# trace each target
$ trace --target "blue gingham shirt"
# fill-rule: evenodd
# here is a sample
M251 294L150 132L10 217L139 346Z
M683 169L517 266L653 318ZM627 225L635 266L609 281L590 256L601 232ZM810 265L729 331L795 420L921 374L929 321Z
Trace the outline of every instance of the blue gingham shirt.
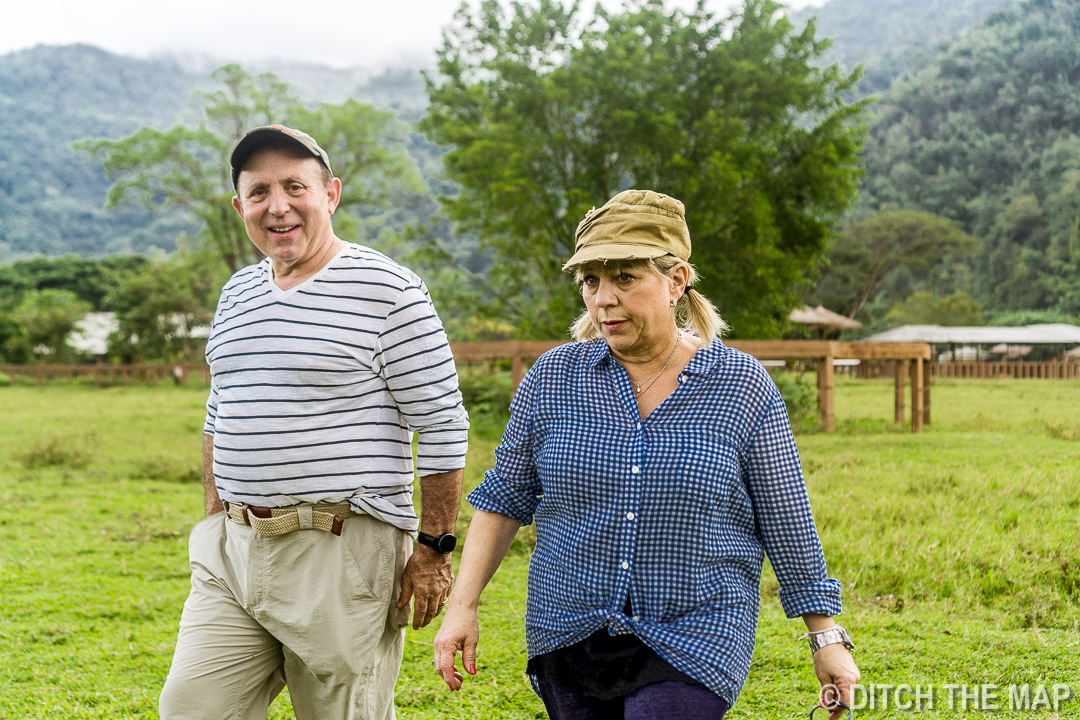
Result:
M780 586L779 599L788 618L808 613L840 614L840 582L828 577L785 407L774 384L756 360L717 341L697 352L680 375L677 389L642 421L627 373L601 340L563 345L543 355L526 376L511 405L512 415L496 453L496 465L467 499L475 509L504 514L528 525L535 517L537 540L529 567L526 635L529 658L576 643L603 627L612 635L634 633L668 662L734 704L748 673L755 640L763 556L767 552ZM622 613L629 596L634 616Z

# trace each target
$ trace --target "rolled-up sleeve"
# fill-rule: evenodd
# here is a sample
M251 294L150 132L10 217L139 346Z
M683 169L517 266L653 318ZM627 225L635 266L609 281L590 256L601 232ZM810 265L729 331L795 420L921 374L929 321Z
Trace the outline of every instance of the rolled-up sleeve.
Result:
M783 402L777 392L750 444L747 459L747 485L753 504L763 546L777 577L781 603L787 617L795 617L808 613L836 615L842 611L840 582L828 577L821 545L814 522L797 449Z
M466 498L474 509L502 514L517 520L523 525L531 524L542 493L542 487L536 471L533 452L536 399L539 372L535 365L521 383L510 408L511 415L500 444L495 451L495 467L485 473L485 479Z
M416 470L419 477L463 469L468 445L468 416L463 404L453 357L444 329L423 284L405 289L389 313L377 340L376 357L389 390L410 431L417 433L418 439Z

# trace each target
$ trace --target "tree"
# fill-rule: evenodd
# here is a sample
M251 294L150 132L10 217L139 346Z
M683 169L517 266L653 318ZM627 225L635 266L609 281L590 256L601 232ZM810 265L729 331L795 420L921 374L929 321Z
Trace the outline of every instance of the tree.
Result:
M947 326L982 326L984 322L981 311L977 303L965 293L960 291L939 300L928 292L916 292L901 302L895 304L888 313L888 320L894 325L917 324L925 324Z
M150 361L182 361L194 359L202 354L205 337L196 332L211 323L218 291L227 279L219 262L207 253L196 250L176 253L166 260L151 261L139 274L128 276L113 289L106 301L108 307L116 313L119 329L110 339L109 354L127 363Z
M841 232L836 244L829 254L830 263L816 292L821 301L846 310L849 317L854 318L891 273L900 268L924 270L947 255L961 256L973 252L977 246L975 238L960 230L953 221L924 212L910 211L894 211L874 215L848 226Z
M91 310L90 305L68 290L47 289L30 291L24 294L21 301L12 314L12 318L19 327L19 333L8 338L6 352L15 355L30 355L53 362L64 362L71 359L72 350L67 344L67 338L80 320Z
M341 105L324 104L308 109L272 74L251 75L232 63L214 71L211 77L224 86L219 90L196 94L203 120L194 127L179 125L163 132L146 126L122 140L85 140L74 146L98 158L114 183L109 192L107 208L134 202L152 210L182 206L203 222L202 238L232 271L259 259L229 201L233 194L227 156L234 143L248 128L275 123L298 126L316 137L332 159L335 173L342 178L346 193L341 209L368 215L398 198L421 190L421 181L401 142L402 126L388 113L350 99ZM343 217L338 219L339 234L350 240L362 229L357 221Z
M431 106L420 127L433 141L452 147L445 159L448 176L461 185L460 195L440 199L460 231L476 233L495 261L489 275L488 310L517 324L520 336L560 337L581 306L560 266L572 253L576 226L587 210L627 187L654 189L684 201L703 293L715 301L740 337L777 333L831 238L831 228L854 199L863 131L861 103L846 105L839 96L857 80L857 73L843 77L837 67L814 67L829 41L815 39L813 22L796 34L781 5L771 0L748 0L741 11L719 21L700 4L692 12L667 9L661 0L639 0L623 13L609 14L598 4L591 22L582 22L577 3L565 10L557 0L512 3L509 12L496 0L484 0L475 12L463 3L439 50L438 76L427 77Z
M70 291L90 304L93 310L102 310L103 301L110 289L125 276L140 271L148 261L147 257L136 255L120 255L94 259L80 258L70 255L52 258L40 257L17 261L8 265L0 266L0 308L17 305L23 293L30 290L59 289Z

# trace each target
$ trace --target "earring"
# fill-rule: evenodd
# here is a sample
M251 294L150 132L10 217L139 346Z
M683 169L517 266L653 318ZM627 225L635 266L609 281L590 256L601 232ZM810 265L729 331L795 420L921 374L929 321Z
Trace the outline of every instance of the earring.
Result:
M670 302L670 307L674 308L676 306L676 302L673 298Z

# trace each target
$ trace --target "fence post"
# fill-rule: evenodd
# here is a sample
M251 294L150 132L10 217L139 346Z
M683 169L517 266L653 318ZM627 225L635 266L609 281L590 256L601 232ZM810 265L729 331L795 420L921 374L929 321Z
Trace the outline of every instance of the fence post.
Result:
M931 391L933 372L935 364L932 359L925 368L928 371L924 373L923 404L923 421L924 425L931 425Z
M904 396L907 362L902 360L896 360L894 366L895 383L894 396L894 422L899 423L903 423L904 419Z
M912 429L912 433L920 433L923 429L923 411L924 389L923 385L924 379L924 365L922 357L911 360L911 368L912 372L911 383L911 407Z
M512 358L512 395L516 395L517 390L524 377L525 372L524 367L524 359L519 353Z
M834 356L830 354L823 358L819 358L817 364L818 389L819 393L818 400L821 426L824 432L832 432L835 428L834 399L834 368L833 364Z

